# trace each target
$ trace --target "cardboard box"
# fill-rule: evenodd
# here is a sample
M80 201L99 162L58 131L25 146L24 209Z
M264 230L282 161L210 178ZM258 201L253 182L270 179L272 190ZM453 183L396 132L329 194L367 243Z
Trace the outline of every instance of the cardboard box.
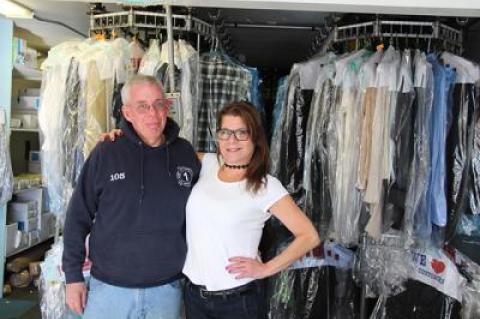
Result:
M40 106L40 97L38 96L32 96L20 95L18 98L18 107L20 108L33 109L38 110Z
M25 221L31 218L38 217L39 213L38 202L31 200L27 201L21 201L11 202L8 204L7 221L10 223L14 222Z
M34 218L30 218L27 220L18 221L18 230L22 231L23 232L29 232L33 231L38 230L39 226L39 218L37 217L32 217Z
M36 230L35 230L28 232L28 246L31 247L34 245L35 245L40 242L41 237L40 236L40 231Z
M52 213L45 213L47 214L42 214L41 227L41 239L44 240L54 235L55 231L56 216Z
M18 230L18 225L17 223L14 223L6 225L6 237L5 235L6 243L5 241L6 247L6 254L7 256L17 249L20 246L22 233Z
M30 173L41 174L41 162L39 161L29 161L28 164L28 172Z

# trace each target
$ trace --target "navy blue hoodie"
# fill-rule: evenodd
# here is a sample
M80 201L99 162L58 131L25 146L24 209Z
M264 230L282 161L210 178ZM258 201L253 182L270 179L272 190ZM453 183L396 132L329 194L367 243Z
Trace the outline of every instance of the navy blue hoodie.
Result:
M67 210L64 234L63 268L67 283L83 281L82 268L85 256L84 239L90 232L89 256L93 264L91 273L94 277L111 285L140 288L161 285L175 280L181 273L186 254L185 229L185 206L192 187L198 178L200 164L190 143L178 137L179 128L177 124L169 119L164 130L166 142L158 147L150 147L142 142L129 123L124 121L121 125L124 135L113 142L105 142L97 145L85 163Z

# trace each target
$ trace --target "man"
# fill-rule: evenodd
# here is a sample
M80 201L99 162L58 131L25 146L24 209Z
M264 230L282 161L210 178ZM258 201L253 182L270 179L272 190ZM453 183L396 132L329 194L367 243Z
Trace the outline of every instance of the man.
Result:
M149 318L178 319L182 293L179 280L186 253L184 230L185 206L192 187L198 176L200 165L192 147L188 142L178 137L179 126L167 117L170 101L165 99L162 87L152 76L134 76L122 88L122 112L125 119L120 126L124 134L114 142L99 143L86 161L68 207L64 233L63 269L66 277L66 302L73 311L87 318ZM82 272L85 255L85 238L90 232L89 257L93 263L88 295Z

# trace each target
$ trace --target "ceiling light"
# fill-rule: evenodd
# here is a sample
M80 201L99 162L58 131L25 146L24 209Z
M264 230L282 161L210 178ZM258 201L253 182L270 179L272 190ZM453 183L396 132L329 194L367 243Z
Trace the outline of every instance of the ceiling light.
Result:
M34 12L30 9L27 8L17 3L10 0L0 0L0 14L10 18L24 18L29 19L33 18Z

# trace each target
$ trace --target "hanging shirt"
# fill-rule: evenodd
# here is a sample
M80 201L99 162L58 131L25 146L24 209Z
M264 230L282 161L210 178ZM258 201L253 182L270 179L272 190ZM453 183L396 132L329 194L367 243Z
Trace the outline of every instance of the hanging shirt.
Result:
M447 209L445 187L445 176L446 171L445 160L446 152L445 154L448 123L449 102L449 98L452 87L455 81L455 71L448 67L442 66L434 54L429 54L426 59L432 64L434 79L434 94L433 98L431 135L430 137L431 173L428 192L428 210L431 216L433 224L442 227L446 226L447 218Z

